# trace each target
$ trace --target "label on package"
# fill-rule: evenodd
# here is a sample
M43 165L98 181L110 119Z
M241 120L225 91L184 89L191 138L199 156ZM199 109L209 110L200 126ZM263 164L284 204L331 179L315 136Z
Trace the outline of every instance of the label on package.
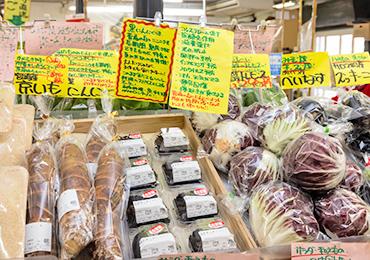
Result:
M162 130L163 144L165 148L173 147L189 145L189 141L188 139L180 128L169 128L167 132L163 131Z
M157 220L164 219L168 218L168 212L161 198L155 198L151 199L148 199L136 201L132 202L135 210L135 215L137 224L145 223Z
M147 151L146 146L143 140L144 139L138 138L137 139L123 140L120 141L120 145L121 147L126 153L129 158L142 156L147 154Z
M127 169L126 172L126 184L130 186L131 188L134 187L147 184L154 183L156 180L154 172L150 166L151 165L141 165L143 166L132 167Z
M141 238L139 244L140 248L141 258L145 258L156 257L160 255L172 254L176 254L177 252L177 248L175 240L172 234L168 233L167 234L163 234L147 237Z
M234 240L234 236L231 234L227 228L222 228L218 229L214 229L205 231L198 231L202 241L203 251L204 252L211 252L215 251L232 249L236 249L236 244Z
M47 252L51 252L52 227L52 223L44 222L34 222L36 223L31 223L26 225L25 232L25 254L29 254L35 252L42 251Z
M217 204L215 199L211 196L207 195L208 196L184 196L184 199L186 204L186 208L187 218L190 218L202 216L217 214Z
M93 178L95 178L97 171L98 166L97 163L87 163L87 165L88 169L91 174Z
M199 165L197 161L183 161L185 162L172 163L171 165L173 177L173 182L176 183L180 182L196 180L200 180L201 178L201 171Z
M58 200L57 205L59 221L60 221L63 216L67 213L74 210L80 210L80 206L76 190L74 189L71 189L64 191L60 196Z

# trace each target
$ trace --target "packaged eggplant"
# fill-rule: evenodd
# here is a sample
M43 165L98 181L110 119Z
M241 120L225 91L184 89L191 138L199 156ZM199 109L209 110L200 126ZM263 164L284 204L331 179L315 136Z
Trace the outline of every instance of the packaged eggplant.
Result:
M294 104L299 108L312 114L313 118L318 124L322 125L327 121L327 117L326 113L324 109L320 103L314 99L310 97L302 97L295 100L294 100L293 104Z
M163 164L162 168L165 174L168 185L174 185L190 183L199 182L202 180L201 171L199 164L194 158L194 157L189 154L185 155L174 155L169 161L168 161Z
M158 222L162 222L169 223L170 221L167 207L164 204L162 198L159 197L159 193L157 189L144 189L131 192L128 203L127 215L127 219L129 228L135 228L141 225L153 223Z
M204 218L215 217L218 213L217 203L215 199L208 189L203 185L185 185L177 189L177 195L174 201L176 208L177 213L180 223L186 224L194 221L198 219Z
M147 149L145 144L140 133L130 133L132 134L128 134L120 136L118 140L120 141L121 149L123 149L126 153L129 158L134 158L147 155Z
M130 187L131 190L141 188L151 187L155 187L158 184L157 179L157 175L150 165L148 157L140 157L136 158L131 158L130 161L130 167L125 170L126 180L125 179L126 184Z
M160 255L174 254L178 253L177 246L174 236L170 233L168 228L166 224L162 222L158 222L153 224L139 227L139 228L134 237L132 243L132 247L134 258L152 258L156 257Z
M162 128L161 130L161 134L157 136L154 145L159 155L169 155L173 153L183 153L188 151L189 149L189 140L180 128L174 127L172 128Z

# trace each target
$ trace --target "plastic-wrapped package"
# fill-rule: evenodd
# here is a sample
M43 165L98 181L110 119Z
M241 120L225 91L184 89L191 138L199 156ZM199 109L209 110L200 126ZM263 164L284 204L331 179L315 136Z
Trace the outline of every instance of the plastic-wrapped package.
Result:
M250 105L243 114L241 118L241 121L245 124L249 126L257 135L261 135L262 133L263 127L264 125L260 118L267 114L268 113L273 110L273 107L269 105L264 105L260 103L255 103L251 105Z
M284 179L295 184L304 191L316 194L326 192L337 187L344 178L346 169L346 156L340 143L338 140L325 134L319 133L306 133L293 141L287 146L282 156L282 165L284 172Z
M26 122L27 143L27 148L30 148L32 145L32 138L33 126L35 114L35 107L31 105L23 105L15 104L13 110L13 114L14 118L20 118L25 120Z
M278 155L280 155L288 144L290 142L294 139L311 130L311 119L307 116L307 112L302 111L293 105L289 104L285 106L277 108L268 113L264 116L260 118L260 122L262 122L263 129L262 134L259 135L259 138L265 148L273 152Z
M161 131L162 131L160 135L158 135L155 141L154 145L159 155L169 155L173 153L183 153L188 151L189 149L189 140L180 128L174 127L172 128L162 128Z
M180 155L182 154L173 156L166 161L162 166L166 179L168 185L176 185L189 183L200 182L202 179L201 170L199 164L190 154L186 155Z
M362 108L370 108L370 99L368 96L361 92L356 90L350 90L352 91L344 92L344 93L340 98L341 103L344 105L351 107L356 110Z
M74 126L72 121L64 119L61 124L61 138L57 144L58 163L60 186L60 195L57 204L59 223L59 239L62 251L61 252L62 259L65 259L77 256L79 252L85 248L93 240L93 232L95 225L95 211L94 207L95 193L92 176L88 169L87 165L88 161L87 156L82 144L70 134L73 132Z
M134 238L132 242L132 246L134 258L152 258L157 257L160 255L176 254L178 251L176 242L174 236L170 233L166 224L162 222L152 224L139 227L138 231Z
M313 204L309 199L296 188L282 182L270 182L259 187L253 196L250 204L249 213L250 225L257 242L261 247L310 241L316 238L319 233L319 226L313 214Z
M278 83L274 82L273 81L272 88L264 88L260 89L250 88L244 88L242 89L242 93L243 107L247 107L257 102L270 105L274 107L276 107L284 105L288 103L288 101L287 97L285 93L280 87ZM260 93L259 91L263 92L262 93L263 100L261 100Z
M145 189L141 190L132 191L129 198L127 212L126 214L129 227L131 228L135 228L141 225L153 223L158 222L162 222L169 223L170 221L167 207L164 204L162 198L160 198L158 190L154 189Z
M126 185L130 187L130 190L132 190L140 188L152 187L153 188L158 184L157 179L157 175L150 165L149 158L147 157L137 157L139 158L134 158L130 159L130 167L126 168L125 173L126 177L125 181Z
M340 189L320 198L315 201L315 212L318 221L328 235L332 238L366 235L370 235L370 208L358 195L348 190Z
M257 144L255 137L255 133L246 125L240 122L230 120L226 120L217 124L207 131L202 139L202 143L206 152L210 155L210 158L216 167L220 170L224 172L228 172L232 156L236 154L241 151L247 147L252 146Z
M185 185L180 188L176 189L177 195L174 202L179 220L182 223L189 223L194 221L198 219L212 217L216 216L218 213L217 203L215 199L208 189L203 185Z
M123 229L123 224L121 217L126 209L127 200L129 195L129 190L124 185L124 168L127 167L127 158L121 158L118 141L116 140L107 144L100 153L97 162L97 172L95 178L96 204L97 206L97 225L96 232L94 236L94 259L105 260L119 260L123 258L123 249L122 245Z
M122 150L126 153L129 158L134 158L147 155L147 148L140 133L131 133L133 134L128 134L120 136L118 140L120 141L121 150Z
M209 218L195 221L195 229L193 228L192 234L188 237L190 247L192 252L211 252L228 250L230 253L238 251L236 244L234 240L234 236L229 230L226 226L224 222L219 218Z
M48 124L51 128L36 128L34 132L34 137L36 141L33 145L30 151L27 152L27 158L29 175L28 192L28 204L26 226L25 252L26 256L57 255L56 218L56 214L55 209L59 186L58 171L57 167L56 154L54 149L46 139L50 136L50 131L53 131L53 125Z
M15 95L15 87L10 83L8 83L0 82L0 119L1 117L0 126L0 133L9 131L12 127L13 117L13 110Z
M25 231L27 199L28 171L24 168L19 166L11 166L7 167L0 167L0 208L1 206L0 215L0 259L19 258L23 258L24 256Z
M283 174L280 161L274 154L260 147L248 147L233 157L231 161L231 165L229 173L229 183L233 193L238 196L247 197L261 185L270 181L283 180Z
M357 193L355 194L359 194L361 188L364 183L364 181L362 171L355 163L349 160L347 160L346 165L346 171L345 176L340 185L340 187L351 191Z
M302 97L293 101L293 105L294 104L299 108L308 112L312 114L313 118L317 123L321 125L325 123L327 120L327 116L324 109L320 103L314 99L309 97Z

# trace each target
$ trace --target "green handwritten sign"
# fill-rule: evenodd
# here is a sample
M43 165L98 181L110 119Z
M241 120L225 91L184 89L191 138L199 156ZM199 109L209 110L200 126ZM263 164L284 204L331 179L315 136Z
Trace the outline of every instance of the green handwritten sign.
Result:
M356 85L361 85L365 84L370 83L370 58L368 52L363 52L365 53L342 55L338 55L330 56L331 62L335 77L335 82L337 87Z
M192 253L188 254L180 254L166 255L162 255L158 257L158 260L227 260L231 259L236 260L259 260L259 255L257 254L244 254L224 253Z
M268 88L272 87L271 78L270 66L269 61L269 56L266 54L255 54L251 55L245 54L234 54L233 59L231 77L231 87L236 88L244 87L247 88Z

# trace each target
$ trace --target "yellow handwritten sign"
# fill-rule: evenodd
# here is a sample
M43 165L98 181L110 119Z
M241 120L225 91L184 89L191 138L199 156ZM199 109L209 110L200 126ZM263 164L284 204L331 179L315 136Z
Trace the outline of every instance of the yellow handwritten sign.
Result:
M361 85L365 84L370 83L370 58L368 52L363 52L365 53L342 55L338 55L330 56L331 62L335 77L336 86L338 87L356 85Z
M154 23L146 22L141 20L129 19L126 18L124 21L121 39L118 73L116 92L116 96L121 98L162 103L167 103L170 81L171 70L173 61L176 30L171 28L167 25L162 24L160 28L155 28Z
M67 58L69 63L68 76L69 82L65 97L94 98L100 98L100 92L105 89L106 89L113 94L115 89L117 76L118 58L118 53L114 51L93 50L67 49L60 49L54 56Z
M330 86L330 70L329 57L327 52L317 52L315 53L309 53L289 54L283 55L282 61L281 78L281 89L301 88L314 87L326 86Z
M30 4L31 0L7 0L5 1L4 14L4 20L8 20L11 24L19 26L19 25L23 25L25 22L29 21L30 13Z
M170 106L190 110L213 113L223 114L227 114L231 70L233 51L233 32L219 29L201 28L197 26L179 23L177 36L174 65L172 79L170 102Z
M266 54L234 54L233 57L231 79L231 87L235 88L239 88L243 87L248 88L268 88L272 87L271 78L270 66L269 61L269 56Z
M66 96L66 87L68 83L68 61L67 59L48 56L24 55L17 54L15 57L15 71L14 84L16 88L16 94L25 95L41 95L45 93L58 97L62 97Z

